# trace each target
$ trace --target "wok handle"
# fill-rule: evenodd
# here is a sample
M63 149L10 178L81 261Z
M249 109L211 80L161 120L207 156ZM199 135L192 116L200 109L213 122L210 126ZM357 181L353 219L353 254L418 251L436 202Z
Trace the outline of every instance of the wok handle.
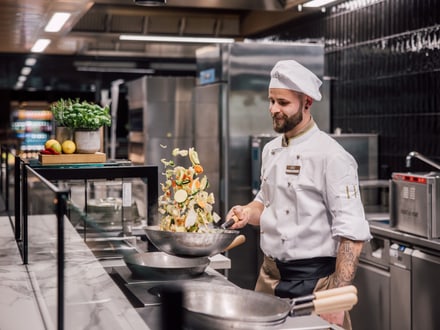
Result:
M293 316L306 315L315 312L316 314L329 313L348 310L351 310L358 300L357 296L357 292L344 292L346 293L334 294L326 297L316 298L312 301L297 301L293 300L291 308L289 315ZM310 298L310 295L305 297Z
M357 289L354 285L350 285L348 286L347 286L336 288L321 291L317 291L313 293L315 297L315 299L320 299L334 296L347 293L352 293L357 295Z
M246 237L245 236L241 234L234 238L234 240L222 251L225 252L242 244L246 241Z
M221 225L222 230L223 229L227 229L232 226L232 225L238 221L238 219L235 215L233 216Z
M309 295L299 297L292 299L292 305L297 305L312 301L316 299L320 299L335 296L341 294L349 293L353 293L357 295L357 289L354 285L351 285L347 286L336 288L321 291L317 291Z
M352 293L339 294L341 295L329 297L316 300L313 301L314 306L314 310L316 314L329 313L342 311L349 310L357 303L358 299L356 294Z

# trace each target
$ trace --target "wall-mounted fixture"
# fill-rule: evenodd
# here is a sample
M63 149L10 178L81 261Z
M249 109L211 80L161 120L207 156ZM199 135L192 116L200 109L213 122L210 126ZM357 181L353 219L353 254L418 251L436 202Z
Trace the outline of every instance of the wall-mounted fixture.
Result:
M322 7L326 5L336 1L337 0L312 0L307 2L306 2L301 6L306 7L313 8Z
M147 6L159 6L164 5L166 4L166 0L133 0L136 5Z
M199 37L193 37L171 36L159 36L137 35L120 35L119 39L129 41L139 41L164 42L187 43L233 43L235 39L231 38L221 38Z

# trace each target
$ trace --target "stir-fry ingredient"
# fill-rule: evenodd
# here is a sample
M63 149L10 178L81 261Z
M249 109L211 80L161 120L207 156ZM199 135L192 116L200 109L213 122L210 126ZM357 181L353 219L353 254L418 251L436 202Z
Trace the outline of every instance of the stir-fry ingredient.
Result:
M166 178L165 183L161 184L163 194L159 198L159 212L161 215L160 230L180 232L208 232L212 227L212 223L217 223L220 219L219 215L213 211L213 205L215 201L213 193L208 193L207 189L209 185L206 175L201 176L203 173L203 168L200 163L198 155L194 148L183 150L177 148L172 151L172 156L177 157L188 157L192 165L187 168L178 165L172 160L161 160L165 167L164 174Z

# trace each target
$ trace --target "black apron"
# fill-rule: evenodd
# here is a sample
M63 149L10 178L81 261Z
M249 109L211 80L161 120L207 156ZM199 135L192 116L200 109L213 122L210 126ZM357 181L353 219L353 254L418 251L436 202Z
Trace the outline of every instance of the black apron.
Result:
M275 289L275 295L282 298L295 298L307 295L312 294L319 279L334 273L335 269L336 257L316 257L316 258L296 260L292 261L284 262L277 260L275 262L280 274L280 280Z

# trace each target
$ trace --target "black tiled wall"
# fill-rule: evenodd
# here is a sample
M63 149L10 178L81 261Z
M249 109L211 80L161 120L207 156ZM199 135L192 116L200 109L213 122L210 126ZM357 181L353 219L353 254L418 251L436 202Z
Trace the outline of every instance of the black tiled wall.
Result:
M286 25L273 33L273 39L297 41L312 40L325 41L326 59L326 74L332 81L332 100L331 104L332 120L332 128L340 127L343 132L362 133L378 133L380 137L379 165L381 178L387 179L392 171L407 171L405 164L405 157L409 152L415 150L440 164L440 0L350 0L328 9L326 13L312 15L295 24ZM413 162L412 171L430 171L435 169L417 160Z

